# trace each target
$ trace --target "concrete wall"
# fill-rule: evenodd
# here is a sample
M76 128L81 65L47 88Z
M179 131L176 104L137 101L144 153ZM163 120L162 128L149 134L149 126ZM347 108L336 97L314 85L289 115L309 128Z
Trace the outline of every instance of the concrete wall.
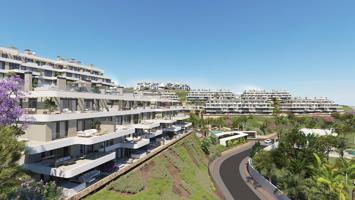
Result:
M33 89L32 86L32 72L25 72L24 77L24 90L27 91L31 91Z
M77 135L77 120L69 120L68 123L68 137L72 137Z
M60 136L61 138L65 138L66 136L66 125L65 127L66 121L61 121L60 124Z
M100 127L101 131L100 129L100 134L108 133L112 133L115 132L115 123L111 121L102 121Z
M25 131L25 137L31 140L40 141L48 141L52 140L52 131L50 126L47 125L49 124L38 123L34 123L36 124L30 124L26 130Z
M256 181L272 196L276 199L281 200L290 200L287 196L283 195L279 189L266 179L255 169L253 168L251 159L249 159L248 162L247 168L252 178ZM275 194L275 191L279 191L277 192Z
M48 128L49 132L49 134L51 138L50 140L54 140L56 137L56 122L49 122L51 123L47 123Z

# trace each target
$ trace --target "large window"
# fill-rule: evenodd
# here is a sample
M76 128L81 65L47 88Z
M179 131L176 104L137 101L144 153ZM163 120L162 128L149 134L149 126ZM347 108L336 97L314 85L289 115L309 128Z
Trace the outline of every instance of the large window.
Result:
M44 73L44 75L48 77L52 77L53 76L53 72L48 70L45 70Z
M4 69L5 67L5 63L1 61L0 62L0 69Z
M20 64L19 66L19 64L11 63L10 64L10 68L11 70L18 69L19 69Z
M37 108L37 99L35 98L30 98L29 101L29 106L28 104L29 108Z
M68 136L68 132L69 126L68 121L65 121L65 136L67 137Z
M60 137L60 122L58 122L60 121L56 122L56 139L59 139Z

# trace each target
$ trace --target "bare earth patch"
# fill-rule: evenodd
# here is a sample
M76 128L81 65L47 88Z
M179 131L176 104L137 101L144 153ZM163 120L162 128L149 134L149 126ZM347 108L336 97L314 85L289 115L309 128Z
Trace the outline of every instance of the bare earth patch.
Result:
M193 152L187 148L190 148L186 146L188 145L183 144L182 146L187 150L189 156L193 162L197 167L200 167L200 163L193 154ZM194 148L194 146L189 147L192 148ZM196 152L195 150L194 152Z
M139 174L143 177L145 185L146 186L147 186L147 182L150 176L151 172L153 169L155 165L154 161L151 161L147 163L142 166L139 170L140 173Z
M174 165L169 162L167 165L167 168L173 180L173 184L172 191L176 194L182 197L187 198L190 196L190 192L184 187L181 181L181 179L179 175L179 171Z

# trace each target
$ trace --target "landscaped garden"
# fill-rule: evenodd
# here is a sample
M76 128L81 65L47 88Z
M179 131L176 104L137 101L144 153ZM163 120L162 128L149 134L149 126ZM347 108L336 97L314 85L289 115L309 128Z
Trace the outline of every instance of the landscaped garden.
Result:
M348 139L354 135L355 127L355 118L353 114L335 114L330 117L296 117L292 116L284 117L276 117L277 122L277 126L284 131L278 132L279 138L278 148L268 151L261 150L253 155L253 165L262 175L276 186L286 195L292 199L315 199L313 200L323 199L340 200L351 199L352 193L354 187L355 171L355 159L350 160L342 157L346 148L353 147L353 142ZM331 135L324 136L306 135L298 131L301 127L314 128L332 128L339 135L335 136ZM339 156L338 158L330 158L329 154L331 150L335 150Z

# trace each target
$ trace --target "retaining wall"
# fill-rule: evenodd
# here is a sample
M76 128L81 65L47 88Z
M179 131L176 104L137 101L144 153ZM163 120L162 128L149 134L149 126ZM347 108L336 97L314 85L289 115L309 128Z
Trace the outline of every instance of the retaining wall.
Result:
M276 199L279 200L290 200L287 196L283 195L281 191L274 185L262 176L252 165L252 160L250 159L248 159L248 163L247 168L250 175L256 182L260 185L272 196Z

